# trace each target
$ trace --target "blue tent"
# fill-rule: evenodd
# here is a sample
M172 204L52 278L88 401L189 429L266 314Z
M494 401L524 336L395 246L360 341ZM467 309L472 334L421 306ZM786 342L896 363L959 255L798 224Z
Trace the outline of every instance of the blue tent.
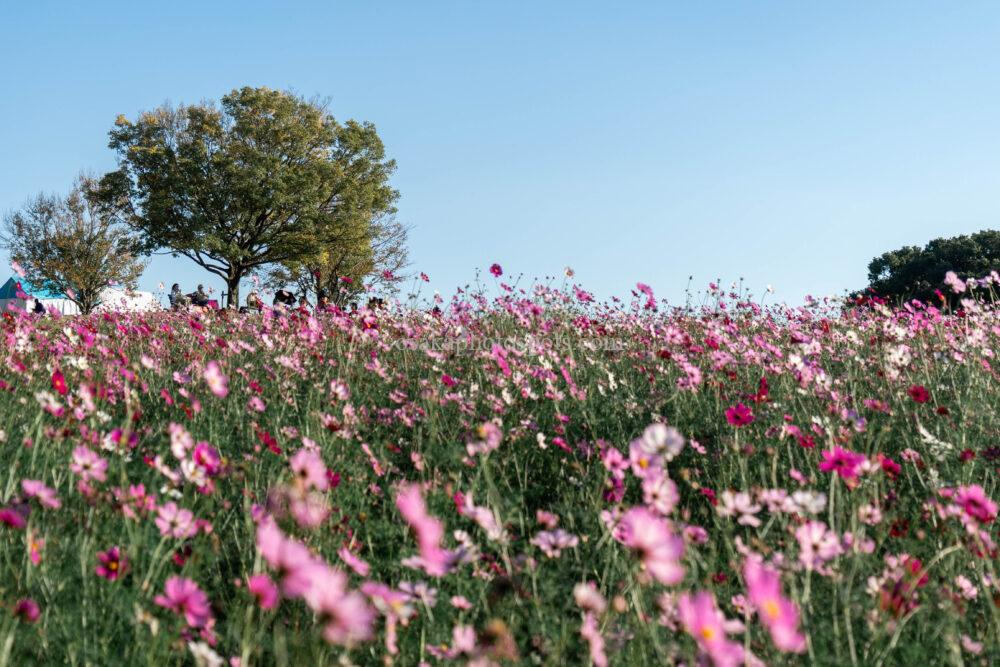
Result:
M36 297L40 299L60 299L67 298L62 294L54 293L48 290L34 288L24 279L19 280L14 277L10 277L0 289L0 299L17 299L18 284L20 284L21 291L30 297Z
M26 281L12 276L0 288L0 312L13 308L28 310L33 310L36 301L40 302L49 313L57 312L64 315L75 314L79 312L78 306L63 294L54 293L48 290L35 288ZM19 291L23 293L25 299L18 296Z

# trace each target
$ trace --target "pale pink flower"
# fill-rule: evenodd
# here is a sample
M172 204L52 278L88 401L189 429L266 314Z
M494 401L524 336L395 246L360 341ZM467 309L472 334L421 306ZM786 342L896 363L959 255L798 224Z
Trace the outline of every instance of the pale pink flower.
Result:
M596 617L591 612L585 614L583 623L580 630L581 636L588 644L591 662L597 667L606 667L608 664L608 660L605 650L604 639L600 632Z
M339 557L357 574L362 577L367 577L370 571L370 565L365 561L356 555L346 547L342 547L338 552Z
M819 570L823 564L839 555L842 551L840 541L836 534L828 529L825 523L818 521L811 521L802 525L796 530L795 535L800 547L799 560L808 570Z
M619 525L621 541L636 553L643 565L656 580L665 585L672 585L680 582L684 576L684 567L679 563L684 553L684 540L672 533L667 522L644 507L633 507L624 514Z
M328 489L328 481L326 475L326 467L319 453L312 450L303 448L297 451L290 459L290 466L298 483L305 488L314 488L322 491Z
M25 479L21 483L22 489L26 497L30 498L35 497L44 508L57 509L62 505L55 490L46 486L42 481Z
M157 508L157 516L155 523L163 536L170 536L180 540L194 535L197 531L197 526L192 512L187 509L180 508L175 502L171 501Z
M73 449L72 461L70 467L71 471L78 475L82 481L87 482L94 480L103 482L106 478L106 471L108 466L108 462L86 446L79 446Z
M579 538L575 535L569 533L562 529L557 529L553 531L542 531L535 535L530 541L531 544L538 547L548 558L558 558L564 549L576 547L579 542Z
M228 383L228 379L221 369L219 365L215 360L211 360L207 364L204 370L204 378L211 392L218 398L224 398L229 394Z
M432 576L442 576L451 569L452 559L451 555L439 546L444 530L442 523L428 513L418 484L403 484L396 497L396 505L404 519L414 532L418 545L421 567Z

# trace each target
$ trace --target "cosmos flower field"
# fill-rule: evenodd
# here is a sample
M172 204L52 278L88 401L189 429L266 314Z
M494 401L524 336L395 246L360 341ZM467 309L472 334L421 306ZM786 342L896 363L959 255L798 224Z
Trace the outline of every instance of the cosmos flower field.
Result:
M1000 578L996 526L1000 448L1000 313L992 300L1000 283L995 274L980 281L949 281L949 306L823 303L771 307L713 286L703 304L670 309L641 284L630 300L598 303L580 287L495 288L495 294L463 293L434 312L396 306L353 313L109 313L70 319L3 313L0 418L3 459L0 520L0 664L401 665L987 664L1000 658Z

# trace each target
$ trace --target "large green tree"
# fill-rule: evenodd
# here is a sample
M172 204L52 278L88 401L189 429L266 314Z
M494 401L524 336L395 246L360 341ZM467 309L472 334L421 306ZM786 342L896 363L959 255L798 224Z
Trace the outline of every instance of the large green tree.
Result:
M112 283L119 283L133 290L144 267L139 254L140 246L139 239L117 224L96 205L91 195L96 184L90 179L81 176L67 196L40 194L6 217L1 239L11 258L23 268L26 277L35 287L66 295L86 315L100 304L102 292Z
M219 105L205 103L174 108L167 104L132 121L120 115L110 133L110 147L118 153L119 168L101 180L101 202L144 238L145 251L164 250L187 257L226 282L229 306L238 305L240 280L265 266L300 261L342 238L344 225L393 213L398 194L388 183L396 163L386 158L383 144L372 124L353 121L339 124L323 105L280 90L244 87L223 97Z
M341 235L302 259L275 265L268 275L268 283L275 287L295 286L298 291L317 299L323 294L336 304L344 305L358 295L365 286L393 290L402 279L401 272L408 264L407 240L408 229L391 216L378 216L370 220L360 218L339 226Z
M974 234L932 240L923 247L907 246L884 254L873 259L868 266L869 290L880 296L894 301L921 300L936 300L935 289L943 289L943 278L948 271L953 271L961 278L981 278L1000 268L1000 230L985 230Z

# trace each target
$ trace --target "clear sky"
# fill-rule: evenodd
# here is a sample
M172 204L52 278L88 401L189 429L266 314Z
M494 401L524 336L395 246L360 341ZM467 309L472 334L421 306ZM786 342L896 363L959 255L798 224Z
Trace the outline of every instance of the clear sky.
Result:
M529 280L574 268L579 282L601 295L626 294L638 280L651 284L659 295L680 301L690 274L699 286L718 276L727 282L742 277L757 291L772 283L780 299L791 301L863 286L870 257L902 245L998 226L1000 215L1000 7L994 3L765 3L369 1L275 2L113 2L73 1L0 3L0 210L10 210L38 191L65 191L81 168L103 173L115 165L105 137L118 113L132 117L161 103L217 99L234 87L256 84L330 98L335 117L372 120L399 166L393 182L402 193L399 218L410 225L413 268L431 275L431 287L448 294L494 262ZM140 283L147 290L162 282L222 284L187 259L156 258Z

